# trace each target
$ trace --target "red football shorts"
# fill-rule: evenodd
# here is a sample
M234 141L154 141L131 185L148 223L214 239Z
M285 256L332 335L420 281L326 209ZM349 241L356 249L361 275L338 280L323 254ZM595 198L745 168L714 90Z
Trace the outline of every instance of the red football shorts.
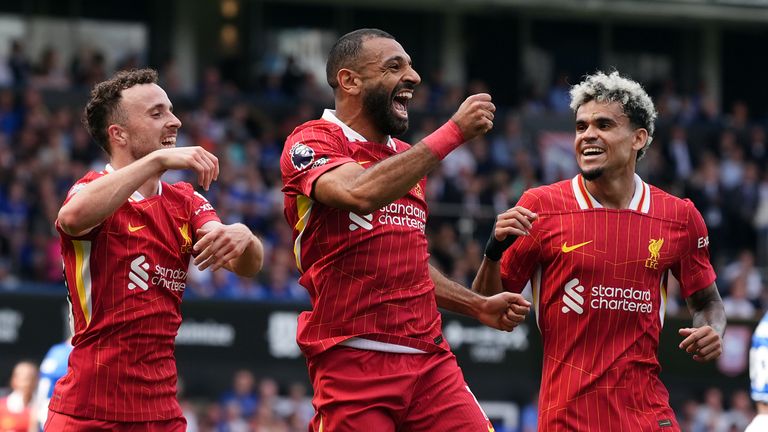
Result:
M308 361L309 374L314 390L313 405L317 411L309 426L310 432L347 432L374 431L378 432L441 431L486 432L493 431L493 427L468 387L452 353L446 352L427 354L405 354L371 351L341 346L337 346Z
M70 416L49 410L47 420L44 427L44 432L101 432L105 431L124 432L186 432L187 423L184 417L180 417L168 420L160 421L134 422L114 422Z

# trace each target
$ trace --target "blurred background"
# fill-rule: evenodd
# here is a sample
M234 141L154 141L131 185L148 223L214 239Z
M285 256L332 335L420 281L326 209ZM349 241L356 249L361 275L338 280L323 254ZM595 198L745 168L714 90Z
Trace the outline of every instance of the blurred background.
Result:
M326 54L337 37L358 27L379 27L394 35L410 55L423 80L410 104L411 126L404 139L415 142L446 120L467 94L488 90L498 107L494 131L455 150L429 178L430 221L427 225L433 264L464 285L471 283L495 215L513 205L525 189L575 175L571 146L573 137L568 88L588 72L616 69L645 85L659 110L656 139L637 170L645 180L673 194L693 200L708 224L712 257L729 320L723 357L715 364L699 365L678 350L677 328L689 326L690 316L674 285L670 289L660 351L663 378L685 431L741 431L752 417L747 365L750 334L768 304L765 282L768 257L768 88L765 84L768 2L764 0L153 0L124 2L88 0L0 0L0 396L11 391L11 369L22 359L38 365L50 346L66 338L66 298L54 220L67 189L88 170L101 170L107 159L79 122L90 87L121 68L155 67L183 125L176 145L200 145L220 156L221 176L206 195L226 223L244 222L266 243L265 271L254 279L239 279L226 272L190 271L183 308L185 319L176 342L181 396L191 431L303 431L312 412L305 363L294 341L297 313L309 307L307 295L297 281L290 230L283 218L279 158L285 137L300 123L317 117L334 102L324 72ZM445 313L444 329L470 385L500 431L529 431L535 413L541 361L539 333L532 318L512 333L497 332L465 318ZM167 174L165 181L191 180L183 171Z

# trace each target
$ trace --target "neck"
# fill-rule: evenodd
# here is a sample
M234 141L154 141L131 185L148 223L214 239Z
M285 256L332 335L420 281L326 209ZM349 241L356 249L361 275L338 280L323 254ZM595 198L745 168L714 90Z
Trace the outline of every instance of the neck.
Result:
M388 135L378 130L364 111L361 104L355 104L355 106L349 106L353 104L343 103L337 100L335 114L337 118L364 137L368 142L382 143L386 143Z
M600 178L589 181L585 180L585 185L590 194L605 208L618 209L627 209L633 197L635 189L634 178L634 172L629 172L628 174L614 177L609 177L604 173Z

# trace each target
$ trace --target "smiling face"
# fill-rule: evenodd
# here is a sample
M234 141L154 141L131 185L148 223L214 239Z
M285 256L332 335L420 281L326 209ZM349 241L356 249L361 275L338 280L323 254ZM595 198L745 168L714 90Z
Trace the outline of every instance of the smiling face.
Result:
M580 106L576 112L574 149L576 154L576 160L583 177L587 180L596 180L606 173L620 173L628 170L633 173L638 150L642 149L648 137L647 131L642 128L635 128L630 122L623 110L622 105L616 102L603 103L592 100Z
M177 132L182 123L172 112L172 105L165 91L156 84L140 84L129 88L123 91L120 107L124 114L124 128L132 157L138 159L157 149L175 147Z
M392 39L384 38L372 38L363 42L363 53L361 62L360 73L364 80L362 96L363 109L380 132L389 135L399 135L408 130L408 104L413 95L413 91L421 80L419 74L413 69L411 59L398 42Z

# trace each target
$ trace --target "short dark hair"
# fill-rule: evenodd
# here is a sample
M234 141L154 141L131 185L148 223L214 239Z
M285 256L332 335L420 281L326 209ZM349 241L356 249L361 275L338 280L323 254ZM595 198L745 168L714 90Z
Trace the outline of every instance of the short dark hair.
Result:
M124 114L119 106L122 96L122 91L137 85L157 83L159 74L153 69L146 68L117 72L113 77L94 86L91 92L89 100L84 110L83 123L92 137L102 149L111 155L111 148L107 131L108 126L112 123L124 121Z
M328 84L335 90L338 87L337 74L340 69L352 67L356 66L360 55L363 42L370 39L379 38L395 39L392 35L380 29L368 28L353 31L344 35L335 42L330 51L326 66L326 76Z

